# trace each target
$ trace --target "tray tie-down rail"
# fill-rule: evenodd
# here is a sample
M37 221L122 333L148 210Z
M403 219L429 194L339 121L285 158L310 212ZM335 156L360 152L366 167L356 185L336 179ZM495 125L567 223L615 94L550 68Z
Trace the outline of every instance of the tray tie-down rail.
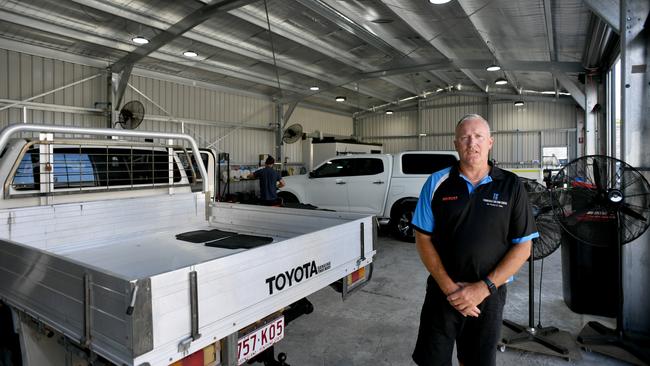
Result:
M180 342L178 346L178 352L187 352L192 342L200 338L201 334L198 332L199 324L198 301L198 287L197 272L192 270L189 274L190 288L190 311L191 333L190 337Z

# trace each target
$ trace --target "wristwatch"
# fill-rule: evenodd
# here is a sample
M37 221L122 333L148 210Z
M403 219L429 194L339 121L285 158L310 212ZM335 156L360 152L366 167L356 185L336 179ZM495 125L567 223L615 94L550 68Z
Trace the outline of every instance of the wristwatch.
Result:
M487 286L491 295L495 293L497 291L497 287L496 286L489 278L485 277L483 280L483 281Z

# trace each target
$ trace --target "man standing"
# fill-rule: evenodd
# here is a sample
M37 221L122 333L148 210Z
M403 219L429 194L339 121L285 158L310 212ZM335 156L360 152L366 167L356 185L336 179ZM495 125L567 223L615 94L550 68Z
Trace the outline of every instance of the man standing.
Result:
M487 160L493 141L487 121L477 114L463 116L456 126L454 145L460 157L458 164L432 174L424 184L412 221L416 234L416 246L423 263L430 274L427 280L427 290L421 314L417 343L412 357L418 366L451 365L454 342L457 346L457 356L462 366L496 365L496 347L500 337L502 314L506 296L506 283L526 261L531 251L531 240L539 236L537 232L525 189L516 175L493 166Z
M279 205L277 193L277 188L281 188L285 185L284 181L279 173L272 168L275 162L274 157L270 156L265 161L265 167L254 172L253 174L255 178L259 179L261 202L263 205L270 206Z

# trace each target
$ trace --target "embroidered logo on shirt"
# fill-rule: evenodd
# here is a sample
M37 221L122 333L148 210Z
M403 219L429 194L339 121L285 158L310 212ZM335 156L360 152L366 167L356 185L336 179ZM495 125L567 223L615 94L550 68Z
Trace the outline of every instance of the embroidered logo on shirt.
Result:
M443 203L445 201L453 201L458 200L458 196L445 196L447 197L442 197L442 198Z
M493 194L493 199L489 199L483 198L483 203L484 201L487 206L497 207L502 208L507 206L509 202L505 201L500 201L498 200L499 196L498 192Z

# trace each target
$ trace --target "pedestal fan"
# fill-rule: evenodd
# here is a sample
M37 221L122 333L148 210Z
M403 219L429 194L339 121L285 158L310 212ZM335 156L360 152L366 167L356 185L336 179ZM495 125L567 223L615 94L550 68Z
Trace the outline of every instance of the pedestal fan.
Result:
M536 327L534 323L534 261L542 259L554 252L560 246L560 238L561 228L553 216L552 197L547 189L542 185L533 180L521 178L526 189L540 237L533 240L529 261L529 321L527 326L521 325L506 319L502 320L505 326L517 333L510 337L503 337L502 342L506 345L510 345L523 342L534 342L542 345L547 348L564 356L569 354L569 349L548 338L548 336L559 331L557 327L542 327L540 318ZM534 352L535 348L525 349ZM540 292L540 304L541 302L541 290Z
M622 246L641 236L647 229L650 223L650 186L642 174L625 162L607 156L594 155L577 158L562 168L554 180L552 192L555 218L567 233L584 244L599 247L616 247L616 257L613 261L617 267L616 272L618 291L618 297L616 313L616 329L610 329L597 322L588 322L578 338L579 342L586 345L604 344L617 346L631 353L646 363L650 362L649 351L638 345L625 335L623 324ZM595 335L585 335L585 330L590 333Z

